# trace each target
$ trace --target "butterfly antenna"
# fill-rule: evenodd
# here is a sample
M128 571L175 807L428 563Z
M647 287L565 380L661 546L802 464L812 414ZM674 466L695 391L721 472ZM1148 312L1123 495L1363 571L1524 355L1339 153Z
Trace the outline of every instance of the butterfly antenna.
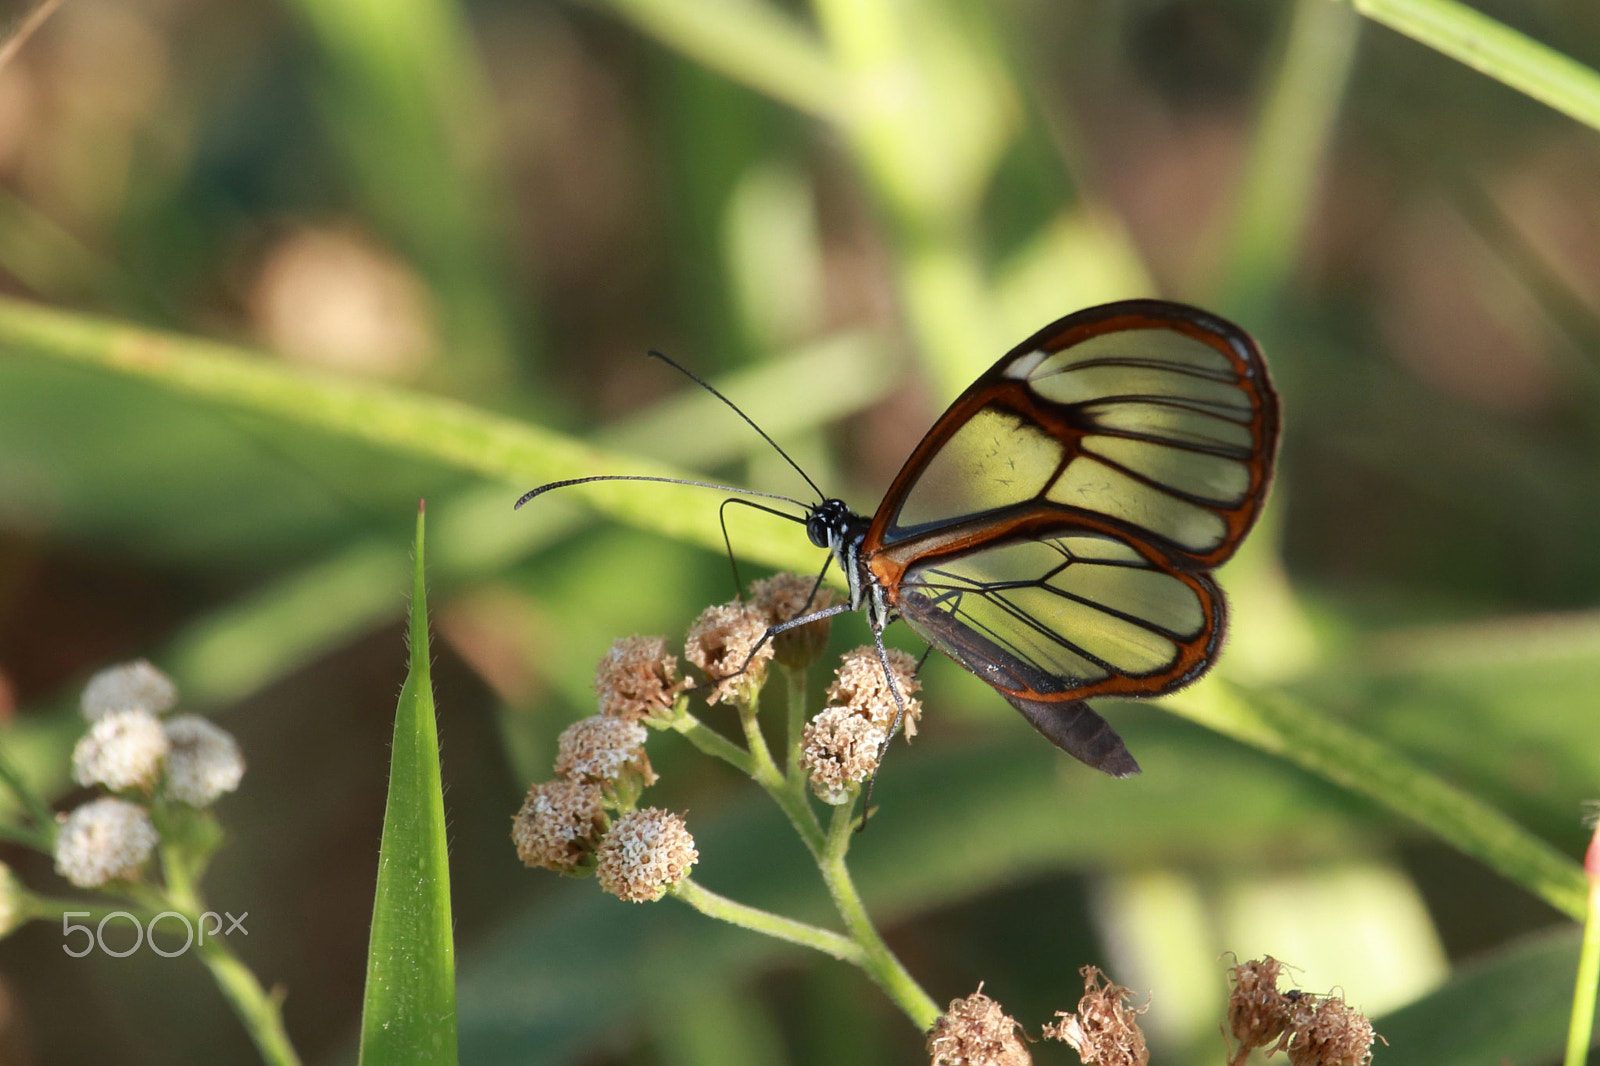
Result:
M819 499L824 499L825 495L820 488L792 458L758 425L736 405L709 383L660 351L650 350L649 355L666 363L692 380L725 404L750 426L787 462L793 467L813 490Z
M599 481L639 481L665 483L697 487L704 487L732 493L779 500L809 511L811 506L789 497L750 489L693 480L656 476L630 475L597 475L552 482L538 487L524 494L514 505L514 509L518 509L531 500L551 490ZM805 520L774 511L773 513L798 521Z

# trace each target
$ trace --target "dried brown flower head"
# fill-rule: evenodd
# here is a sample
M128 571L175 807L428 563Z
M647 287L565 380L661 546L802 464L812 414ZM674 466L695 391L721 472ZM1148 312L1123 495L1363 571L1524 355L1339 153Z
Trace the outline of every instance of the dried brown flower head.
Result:
M1228 1028L1239 1049L1231 1061L1242 1062L1252 1049L1266 1046L1281 1037L1289 1016L1290 1002L1277 988L1278 978L1284 967L1282 963L1269 955L1260 960L1251 960L1230 968L1228 974L1231 990L1228 1008Z
M758 691L765 679L767 666L773 654L772 642L766 642L751 656L767 630L766 615L752 604L737 600L704 610L690 628L686 642L686 657L716 682L706 698L709 705L725 699L746 703Z
M666 716L680 692L690 686L689 681L678 678L678 658L667 653L665 639L657 637L633 636L616 640L596 668L594 686L599 702L599 713L626 720Z
M554 770L561 777L604 784L615 781L625 773L636 775L642 787L654 784L657 777L650 764L644 747L648 734L647 728L638 722L595 714L572 724L560 734Z
M835 599L834 590L818 586L817 579L783 571L771 577L755 581L750 587L751 602L763 613L769 625L781 624L804 614L822 610L832 605ZM825 651L831 629L831 617L790 630L773 637L775 657L780 664L791 669L804 669L815 663Z
M1004 1012L1000 1004L982 993L981 989L970 996L954 1000L928 1033L926 1046L931 1058L929 1066L1031 1066L1031 1056L1018 1034L1018 1023Z
M521 809L514 818L512 836L519 858L526 866L547 868L567 873L577 869L592 855L606 827L600 785L585 781L559 780L531 785Z
M1132 994L1129 989L1109 982L1097 967L1088 964L1079 970L1085 981L1085 994L1079 1001L1076 1014L1057 1011L1058 1023L1044 1027L1043 1037L1064 1041L1072 1046L1085 1066L1146 1066L1150 1056L1136 1017L1148 1007L1132 1008L1127 1004Z
M699 856L682 816L657 808L645 808L621 816L606 836L598 851L596 873L602 889L626 902L650 902L659 900L669 888L683 880Z
M826 707L805 726L802 740L801 759L813 791L823 802L837 806L849 802L853 795L853 789L875 773L886 734L885 728L845 707Z
M1231 989L1228 1012L1229 1031L1239 1046L1228 1061L1234 1066L1245 1061L1252 1049L1273 1044L1266 1054L1285 1051L1291 1066L1361 1066L1370 1061L1372 1042L1378 1038L1366 1018L1339 997L1293 991L1281 994L1276 987L1285 965L1270 956L1232 966L1228 972Z
M875 647L870 645L855 649L845 654L827 693L829 704L842 706L873 721L886 731L894 721L898 706L888 685L883 667ZM915 677L916 659L909 654L897 649L888 649L888 657L894 680L905 707L903 726L908 739L914 737L922 705L912 695L921 689L921 682Z
M1365 1066L1372 1058L1371 1048L1376 1036L1370 1023L1360 1011L1348 1005L1342 997L1301 994L1293 1003L1290 1020L1278 1047L1286 1051L1290 1066Z

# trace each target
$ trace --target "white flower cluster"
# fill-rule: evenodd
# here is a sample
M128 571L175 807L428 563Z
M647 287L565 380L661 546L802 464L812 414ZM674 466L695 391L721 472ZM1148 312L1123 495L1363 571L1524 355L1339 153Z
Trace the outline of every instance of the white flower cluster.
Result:
M171 680L147 661L141 660L105 669L92 677L82 693L81 709L91 728L73 749L72 778L83 786L101 785L128 798L103 797L83 805L66 817L57 836L56 870L74 884L86 888L135 876L159 839L146 805L154 796L202 808L239 786L245 767L240 749L232 736L202 717L186 714L163 720L160 716L175 707L178 690Z

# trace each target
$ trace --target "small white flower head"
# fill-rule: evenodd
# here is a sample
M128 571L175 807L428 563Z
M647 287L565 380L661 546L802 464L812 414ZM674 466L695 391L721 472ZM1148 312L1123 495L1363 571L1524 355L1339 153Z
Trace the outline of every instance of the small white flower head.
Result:
M645 787L656 782L657 777L650 765L644 747L648 734L647 728L638 722L601 715L595 715L576 722L563 731L558 739L558 752L554 767L556 775L573 780L585 780L603 784L615 781L625 773L637 775Z
M686 657L716 683L706 697L708 705L725 699L737 703L750 701L765 681L767 667L774 653L772 641L768 641L756 649L768 626L765 613L753 604L737 600L707 608L692 625L686 640Z
M165 791L168 796L195 807L208 806L223 794L237 789L246 768L240 748L232 735L201 716L183 715L168 720L163 727L171 748L166 763Z
M520 860L528 867L543 867L566 873L574 871L593 855L605 826L600 786L591 782L560 780L531 785L520 812L514 818L512 837Z
M857 714L869 718L886 731L893 722L899 708L887 682L882 663L874 646L863 646L845 654L827 693L829 703L846 707ZM908 739L914 738L922 704L912 696L922 687L915 675L916 659L900 649L888 649L888 657L895 684L905 707L903 729Z
M621 816L603 840L597 854L597 876L602 889L624 901L649 902L659 900L669 888L683 880L698 858L698 852L682 818L677 814L657 808L645 808Z
M170 710L177 702L177 689L172 680L146 660L141 659L101 670L90 678L81 696L81 709L85 718L93 722L111 712L138 709L157 715Z
M0 938L4 937L26 921L28 917L27 894L25 889L7 864L0 862Z
M850 802L856 788L876 771L887 728L845 707L826 707L806 725L802 738L801 759L814 794L825 803L836 806Z
M72 778L80 785L102 784L114 791L138 790L152 791L160 776L163 762L171 748L160 720L144 709L110 711L97 719L75 747L72 759Z
M981 989L970 996L953 1000L928 1033L926 1043L932 1066L1031 1066L1031 1056L1018 1034L1019 1025L998 1003L983 993Z
M690 681L679 678L677 657L667 654L665 639L657 637L635 636L616 640L596 668L594 685L601 714L629 720L666 716L680 693L691 685Z
M104 797L82 805L65 818L58 834L55 852L55 870L77 887L94 888L113 880L132 880L138 876L139 867L147 860L159 837L146 808L116 798Z

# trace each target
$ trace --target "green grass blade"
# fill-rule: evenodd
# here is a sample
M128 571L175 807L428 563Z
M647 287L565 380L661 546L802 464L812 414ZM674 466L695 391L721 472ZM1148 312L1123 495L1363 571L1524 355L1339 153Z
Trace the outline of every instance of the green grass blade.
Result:
M1482 862L1571 917L1582 918L1588 894L1584 876L1577 863L1494 808L1419 767L1392 748L1305 707L1284 693L1250 693L1211 681L1162 702L1168 710L1260 750L1282 757L1337 785L1367 797L1432 832L1458 850Z
M0 347L130 375L168 389L299 423L499 480L529 485L602 473L688 477L687 472L637 456L595 448L573 438L437 396L290 367L223 344L143 330L88 316L67 314L16 300L0 300ZM698 490L645 482L603 482L570 490L613 518L719 552L725 550L716 511ZM751 560L780 568L811 569L816 555L800 528L775 524L771 532L749 544Z
M1298 0L1292 10L1286 42L1262 105L1232 222L1231 253L1217 298L1244 321L1254 319L1291 274L1314 209L1325 162L1352 65L1361 22L1348 8L1318 0Z
M418 508L414 585L410 623L410 667L399 699L391 758L391 775L381 843L363 1010L360 1061L364 1066L457 1062L454 952L451 915L448 854L438 746L429 663L428 621L424 580L424 512Z
M1565 1066L1580 1066L1586 1061L1588 1049L1592 1046L1597 987L1600 983L1600 884L1600 868L1600 832L1592 839L1585 858L1585 872L1589 880L1588 911L1585 918L1580 954L1573 994L1565 1061Z
M1388 1053L1380 1049L1376 1058L1416 1066L1530 1066L1556 1061L1569 1003L1570 983L1579 952L1577 931L1567 928L1518 941L1495 956L1458 971L1445 986L1406 1007L1374 1020L1374 1028L1388 1040Z
M499 220L510 211L489 141L495 122L485 73L478 60L462 6L452 0L290 0L317 47L316 102L363 200L389 235L425 273L443 314L449 361L435 379L442 386L459 390L484 390L507 385L513 379L512 334L503 268L508 256Z
M1600 73L1454 0L1352 0L1357 11L1499 81L1591 127L1600 129Z
M813 34L789 17L782 9L763 0L609 0L609 5L638 28L691 59L781 103L823 119L841 119L845 112L845 94L839 74Z

